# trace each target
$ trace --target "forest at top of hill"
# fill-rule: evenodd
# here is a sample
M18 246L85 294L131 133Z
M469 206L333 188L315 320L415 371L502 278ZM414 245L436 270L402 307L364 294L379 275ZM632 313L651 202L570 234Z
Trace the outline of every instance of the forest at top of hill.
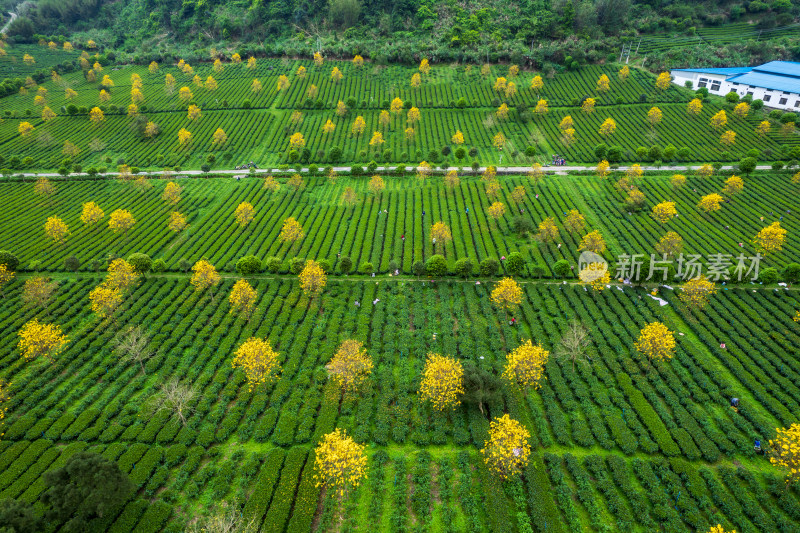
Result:
M378 63L400 62L413 63L426 56L433 61L458 61L476 63L506 61L536 68L551 66L568 68L584 64L618 60L622 53L645 62L650 69L682 66L748 64L776 59L800 60L800 0L708 0L700 2L673 0L522 0L518 2L429 0L98 0L0 0L0 9L9 25L6 32L11 42L68 41L79 44L91 40L123 61L167 60L175 57L207 60L210 49L230 54L309 56L319 50L327 57L351 57L358 53Z

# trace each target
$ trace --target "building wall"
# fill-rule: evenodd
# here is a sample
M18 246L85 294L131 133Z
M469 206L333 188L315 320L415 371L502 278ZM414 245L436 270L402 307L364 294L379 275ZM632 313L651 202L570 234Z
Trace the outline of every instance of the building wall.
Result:
M751 92L754 99L762 99L766 107L791 111L800 112L800 90L790 93L728 82L725 76L717 74L710 74L694 72L672 71L672 75L674 84L684 87L686 81L690 81L694 90L704 86L713 94L723 96L734 90L741 98ZM783 104L779 103L783 99L787 100Z

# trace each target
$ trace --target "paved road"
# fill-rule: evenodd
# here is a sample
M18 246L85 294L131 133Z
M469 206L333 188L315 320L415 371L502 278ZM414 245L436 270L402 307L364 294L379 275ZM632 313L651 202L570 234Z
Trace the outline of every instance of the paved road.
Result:
M544 172L565 175L570 172L581 171L593 171L595 167L583 166L550 166L541 168ZM690 171L699 169L701 165L676 165L659 167L649 166L640 167L645 171ZM526 174L532 167L496 167L498 174ZM250 175L248 171L240 170L215 169L209 173L214 174L246 176ZM297 169L291 169L284 171L273 169L257 169L256 175L273 174L290 174L295 173ZM28 177L54 177L61 176L57 173L14 173L20 175ZM200 170L184 170L180 172L170 172L171 175L200 175L207 174ZM394 171L398 166L378 166L377 171ZM165 171L142 172L142 175L153 176L161 176ZM350 172L350 166L333 167L336 172ZM757 165L756 170L771 170L771 165ZM733 165L723 165L722 170L732 170L738 168ZM86 173L73 173L69 176L86 176ZM473 170L465 167L462 173L467 174ZM628 170L629 166L619 166L618 170ZM483 172L486 167L480 167L479 172ZM406 167L406 171L413 170L413 167ZM309 168L303 167L302 171L307 172ZM444 173L440 170L435 170L434 173Z
M14 21L18 16L16 13L12 12L8 12L10 19L0 30L0 34L5 34L7 30Z

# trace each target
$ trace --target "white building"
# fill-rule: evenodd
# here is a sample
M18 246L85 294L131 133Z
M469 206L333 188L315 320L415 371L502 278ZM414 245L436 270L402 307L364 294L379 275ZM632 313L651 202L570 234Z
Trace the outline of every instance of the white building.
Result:
M690 82L693 89L706 87L710 93L723 96L734 91L741 97L751 95L753 99L761 99L767 107L800 112L800 62L772 61L759 66L752 67L677 69L671 71L673 83L686 87L686 81Z

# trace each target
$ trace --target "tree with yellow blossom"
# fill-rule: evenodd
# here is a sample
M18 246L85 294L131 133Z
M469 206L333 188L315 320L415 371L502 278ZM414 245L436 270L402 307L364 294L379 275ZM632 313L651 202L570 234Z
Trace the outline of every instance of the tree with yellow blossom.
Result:
M430 234L435 254L437 251L437 245L441 244L443 246L452 240L452 233L450 227L442 221L438 221L431 226Z
M0 297L5 298L4 290L4 286L11 281L15 277L15 273L11 270L4 264L0 264Z
M241 368L245 374L250 391L260 386L276 381L281 370L279 358L280 354L273 350L269 340L255 337L250 337L242 343L234 353L234 357L231 364L234 369Z
M327 283L327 276L318 262L312 260L308 260L299 275L300 286L304 294L308 297L310 301L321 294Z
M712 193L707 195L702 196L700 201L697 206L701 209L707 213L715 212L721 209L721 204L723 201L723 197L716 193Z
M178 138L179 146L183 146L187 145L190 140L192 136L191 132L184 128L181 128L178 133Z
M521 475L529 460L531 449L529 442L530 434L522 424L506 414L493 420L490 422L489 439L485 441L484 447L481 451L488 468L492 473L505 480Z
M604 239L599 231L595 230L583 236L578 249L579 251L586 250L598 254L602 254L606 249L606 244Z
M744 186L744 182L742 178L733 174L732 176L725 180L725 186L722 191L722 193L729 197L732 197L738 194L743 190Z
M544 368L549 356L549 351L543 348L541 344L534 345L530 339L524 342L513 351L506 356L506 362L502 376L510 382L519 386L527 390L532 389L538 389L544 373Z
M559 238L559 231L557 226L553 217L547 217L539 223L536 237L540 242L547 243L553 243Z
M336 115L340 117L342 117L346 115L348 111L348 109L345 103L340 100L339 100L336 107Z
M364 64L364 60L362 56L357 54L353 58L352 63L355 68L361 68Z
M381 176L377 175L373 175L370 180L368 184L368 189L370 193L374 197L379 197L386 187L385 182Z
M122 290L117 286L103 282L90 291L89 296L92 312L98 315L101 319L110 318L122 303L124 296Z
M104 213L97 203L90 201L82 204L82 208L81 221L87 226L91 226L103 219Z
M98 107L93 107L89 113L89 119L92 124L96 126L100 125L103 121L105 117L103 111Z
M769 121L765 120L760 122L758 126L756 127L755 131L758 136L764 138L770 133L771 129L771 125Z
M608 92L610 89L610 79L606 74L602 74L597 81L596 88L597 92Z
M492 144L496 149L501 150L504 148L507 140L505 136L502 132L498 132L492 139Z
M229 312L249 321L255 308L255 304L257 300L257 291L245 280L238 280L234 285L229 295L229 301L231 308Z
M608 137L614 133L617 127L616 122L610 117L605 119L601 126L598 133L604 137Z
M314 459L316 486L325 488L341 502L345 500L351 491L358 487L367 474L367 456L364 450L366 446L357 444L342 428L337 428L333 432L323 435L318 445L314 450Z
M687 105L687 111L690 115L697 116L702 112L703 106L702 101L698 98L693 98Z
M255 212L253 205L249 202L241 202L237 207L234 213L234 218L237 224L242 228L246 227L253 220Z
M187 116L189 120L195 120L201 117L201 108L194 104L190 104L187 109Z
M294 150L298 150L303 148L306 144L303 134L298 131L290 136L289 145L290 145L290 149Z
M588 264L579 272L578 277L582 284L591 286L594 291L599 292L605 289L610 282L610 274L605 263L594 262Z
M17 345L24 359L28 361L41 357L45 357L51 360L66 346L69 340L67 336L63 334L59 325L40 322L36 319L32 319L23 325L18 334L19 340Z
M725 110L721 110L713 115L710 120L710 124L713 128L718 129L722 128L726 125L728 121L727 116Z
M585 218L577 209L573 209L568 212L566 217L564 221L564 226L566 230L570 233L580 233L584 230L586 223Z
M419 73L414 73L411 78L410 84L412 88L418 88L421 84L421 77Z
M652 107L647 114L647 120L650 124L652 128L657 125L662 121L663 115L662 111L657 107Z
M586 114L590 114L594 112L596 103L596 99L592 98L586 98L581 105L582 112Z
M779 252L782 248L788 231L780 226L780 222L776 221L760 230L756 235L754 239L754 243L758 251L768 254Z
M672 358L676 347L676 343L674 333L667 328L667 326L659 322L653 322L646 325L640 332L640 336L634 345L638 351L647 357L650 361L666 361Z
M598 177L602 178L606 178L610 172L610 165L607 160L603 159L597 164L596 169L596 173Z
M685 185L686 181L686 176L681 174L674 174L670 179L670 184L673 189L679 189Z
M800 479L800 423L794 423L788 428L776 428L776 438L769 441L770 447L770 462L775 466L786 472L786 485L796 484Z
M44 122L48 122L53 119L56 118L56 114L47 106L45 106L42 111L41 117Z
M187 217L176 211L171 211L168 222L168 229L173 232L177 233L183 230L187 227Z
M279 236L279 240L284 243L288 242L293 244L304 238L304 231L299 222L292 217L285 219Z
M385 142L382 133L378 131L374 131L369 143L370 146L378 148Z
M343 398L346 393L354 393L364 384L371 374L374 364L363 345L361 341L350 339L343 341L330 361L325 367L329 376L338 386Z
M502 103L498 109L497 108L496 115L497 117L502 120L506 120L508 118L509 112L509 108L507 104L506 103Z
M421 73L427 75L430 71L430 67L431 69L429 62L427 58L423 58L420 63L418 69Z
M352 125L351 131L354 135L359 136L365 131L366 125L365 121L363 116L357 116Z
M382 110L379 115L379 121L380 125L384 128L388 126L389 125L391 121L391 117L389 111L385 110Z
M421 117L420 110L416 107L412 106L408 111L407 116L407 122L412 125L418 123Z
M712 295L716 293L716 285L703 276L699 276L685 282L681 288L680 299L687 305L697 310L704 308L708 303Z
M628 66L629 65L624 65L620 71L618 72L618 76L621 81L626 81L630 75L630 70Z
M457 170L453 169L449 169L445 175L444 179L444 183L447 188L451 190L457 188L460 184L460 179Z
M212 136L212 140L211 144L215 147L221 147L226 143L228 139L227 135L222 128L217 128Z
M323 57L320 52L315 52L313 55L313 59L315 66L320 67L322 66L323 62Z
M523 297L523 292L520 286L516 281L509 277L505 277L498 281L491 293L490 299L495 306L505 311L507 313L512 312L522 303Z
M181 186L177 183L173 181L167 182L167 184L162 194L162 199L168 204L173 206L177 205L180 201L183 190Z
M534 113L538 115L544 115L548 113L549 109L547 100L539 99L534 109Z
M43 177L38 178L34 186L34 191L37 195L41 196L48 197L52 195L56 192L56 189L52 182L46 177L42 176Z
M27 138L33 132L34 127L30 122L25 121L18 124L18 132L22 138Z
M700 177L707 178L711 176L713 174L714 170L713 166L710 164L702 164L697 171L697 172Z
M288 77L285 75L280 75L277 81L277 91L281 91L285 90L289 88L290 84Z
M655 84L656 88L662 91L666 91L668 88L672 80L670 74L667 72L663 72L658 75Z
M460 397L465 391L463 385L464 370L462 364L456 359L434 353L428 353L422 376L419 393L422 401L429 401L436 411L447 411L452 410L460 404Z
M220 283L221 277L214 266L206 260L202 259L194 264L192 268L192 274L190 281L196 292L201 293L211 288L211 298L213 303L214 298L213 287Z
M459 130L455 130L457 131L452 135L451 140L452 143L456 145L462 145L465 141L463 133Z
M150 74L155 74L158 72L159 68L159 64L155 61L151 61L151 62L148 67L148 70Z
M48 217L44 227L45 233L48 237L54 240L58 244L63 244L66 238L69 234L69 230L67 225L60 217Z
M750 110L750 105L746 102L740 102L734 107L733 112L735 115L741 118L745 118L749 114Z
M724 145L729 147L735 144L736 136L736 132L732 130L726 130L720 137L720 143Z
M109 220L109 228L115 233L121 233L126 234L132 228L136 221L132 214L129 210L121 209L117 209L111 213Z
M322 130L323 134L327 134L333 132L336 126L329 118L326 123L323 125Z
M683 246L683 240L677 232L670 231L663 236L655 246L656 253L673 257L681 253Z
M665 201L667 202L661 202L657 204L652 208L652 212L651 214L653 218L662 224L666 223L677 215L677 210L674 202Z
M506 89L507 85L507 79L504 77L498 77L495 82L493 86L493 91L504 93Z
M332 70L331 75L331 79L336 85L343 78L343 74L342 73L338 67L334 67Z
M539 75L537 75L532 78L530 86L531 90L537 92L537 97L541 90L544 86L543 78Z

